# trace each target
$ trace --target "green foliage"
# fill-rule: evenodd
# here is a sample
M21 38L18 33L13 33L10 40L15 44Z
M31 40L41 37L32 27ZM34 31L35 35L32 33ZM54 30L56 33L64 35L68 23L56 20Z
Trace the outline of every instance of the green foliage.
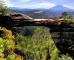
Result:
M67 12L63 12L62 14L62 18L65 20L67 20L69 18L69 14Z
M73 60L70 56L66 55L61 55L61 56L60 58L59 56L57 60Z
M13 40L14 38L14 37L11 30L9 30L5 28L0 27L0 31L2 31L2 35L1 33L2 38L9 40Z
M5 28L0 27L0 32L2 32L2 34L0 36L1 36L0 39L0 60L14 60L16 59L12 59L16 56L14 54L15 44L13 38L12 32L9 30L8 30ZM4 59L5 54L6 56Z
M8 60L5 58L0 58L0 60Z
M33 35L30 37L18 35L17 36L15 39L15 40L17 43L16 47L17 45L17 49L22 50L25 54L30 56L30 55L34 58L32 59L41 60L46 60L46 59L49 54L50 58L48 59L52 60L56 60L56 59L58 55L58 50L55 45L54 41L53 41L49 32L49 29L48 28L36 27L36 29L34 31ZM48 52L47 53L47 51L48 51Z
M16 35L14 40L13 41L14 36L13 36L11 31L4 28L0 27L0 31L4 32L1 34L0 41L0 56L1 54L5 54L7 53L3 53L7 48L9 52L8 55L4 58L5 57L0 57L0 60L15 60L16 58L16 56L14 52L15 47L17 48L15 49L21 50L25 55L26 59L37 60L48 60L46 59L51 60L74 60L68 55L61 55L61 57L59 57L59 52L52 38L48 28L42 27L36 27L34 31L33 32L32 36L23 36L18 34ZM15 45L16 42L16 47ZM14 42L15 40L15 44Z
M73 17L69 14L67 12L63 12L62 14L62 18L65 20L69 21L69 23L72 19L73 21Z
M0 27L0 31L2 31L1 38L6 39L4 40L1 41L3 42L4 41L4 44L6 44L6 47L9 49L14 50L15 46L15 44L13 40L14 36L13 36L11 31L5 28ZM3 45L3 44L2 43L2 45Z
M0 53L3 53L6 46L5 44L5 40L1 38L0 39Z
M9 54L7 58L7 60L15 60L15 55L13 54Z
M15 44L13 40L9 40L5 43L7 44L7 48L13 51L14 51L15 47Z

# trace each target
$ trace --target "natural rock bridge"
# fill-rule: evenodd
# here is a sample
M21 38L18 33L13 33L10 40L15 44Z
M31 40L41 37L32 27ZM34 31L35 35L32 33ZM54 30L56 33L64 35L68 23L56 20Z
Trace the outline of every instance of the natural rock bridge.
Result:
M14 27L18 27L29 26L45 26L49 28L50 28L50 32L52 36L52 37L54 40L56 44L60 51L64 52L63 53L67 52L65 53L69 53L74 56L74 51L72 50L70 50L72 49L68 47L74 47L74 46L72 46L74 43L74 36L73 38L74 34L74 23L62 20L53 20L55 21L49 20L43 20L37 21L30 17L25 15L19 14L11 14L9 15L0 15L0 26L2 26L7 28L13 30ZM63 42L64 39L65 42Z

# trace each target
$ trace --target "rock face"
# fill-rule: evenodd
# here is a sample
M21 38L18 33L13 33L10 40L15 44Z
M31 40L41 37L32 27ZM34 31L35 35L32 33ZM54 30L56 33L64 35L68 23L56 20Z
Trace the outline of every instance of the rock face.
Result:
M34 19L26 15L19 13L9 13L11 14L6 14L4 15L0 14L0 25L7 28L16 26L20 25L19 26L27 23L23 22L26 21L30 20L30 21Z
M32 20L34 19L29 16L21 13L11 13L2 15L0 12L0 20L5 19L3 18L7 18L7 21L10 17L11 19L9 20L13 19L11 20ZM8 19L8 17L9 17L9 18Z
M74 51L73 49L74 47L74 36L73 38L74 34L74 23L70 23L66 22L67 23L62 23L60 26L56 27L57 26L51 27L51 31L50 32L53 39L56 44L56 45L61 52L62 54L66 54L67 53L74 57L74 53L73 55Z
M17 20L31 20L34 19L24 14L18 13L11 13L10 16L12 19Z
M10 25L12 21L11 18L11 17L5 15L5 16L0 15L0 26L7 27L12 26Z

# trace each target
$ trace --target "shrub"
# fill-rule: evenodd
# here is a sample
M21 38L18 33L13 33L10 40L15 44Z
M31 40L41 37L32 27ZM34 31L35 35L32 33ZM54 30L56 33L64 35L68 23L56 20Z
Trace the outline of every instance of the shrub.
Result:
M13 40L14 38L14 37L11 30L9 30L5 28L0 27L0 31L4 32L1 34L2 39L3 38L9 40Z
M61 55L61 57L58 57L57 60L74 60L68 55Z
M12 32L10 30L7 30L6 28L2 28L2 27L0 27L0 33L2 30L1 37L0 37L0 58L1 60L5 60L5 58L8 60L15 60L15 59L13 59L16 56L14 55L15 44L13 38ZM2 55L4 55L3 57ZM5 57L5 58L4 57Z

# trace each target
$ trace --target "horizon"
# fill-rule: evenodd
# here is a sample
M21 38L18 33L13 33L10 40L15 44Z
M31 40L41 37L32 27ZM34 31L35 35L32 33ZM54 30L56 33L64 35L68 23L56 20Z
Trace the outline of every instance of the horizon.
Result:
M18 0L18 2L15 0L5 0L6 5L9 7L23 8L32 9L46 9L54 7L59 5L72 9L74 9L73 7L74 3L73 0L67 1L69 0L56 0L58 1L54 0L36 0L38 1L34 0Z
M7 7L10 8L22 9L37 9L35 10L40 9L38 10L43 9L47 9L58 8L60 7L61 8L71 9L74 10L74 8L70 8L62 5L57 5L55 6L54 6L50 8L26 8L14 7Z

